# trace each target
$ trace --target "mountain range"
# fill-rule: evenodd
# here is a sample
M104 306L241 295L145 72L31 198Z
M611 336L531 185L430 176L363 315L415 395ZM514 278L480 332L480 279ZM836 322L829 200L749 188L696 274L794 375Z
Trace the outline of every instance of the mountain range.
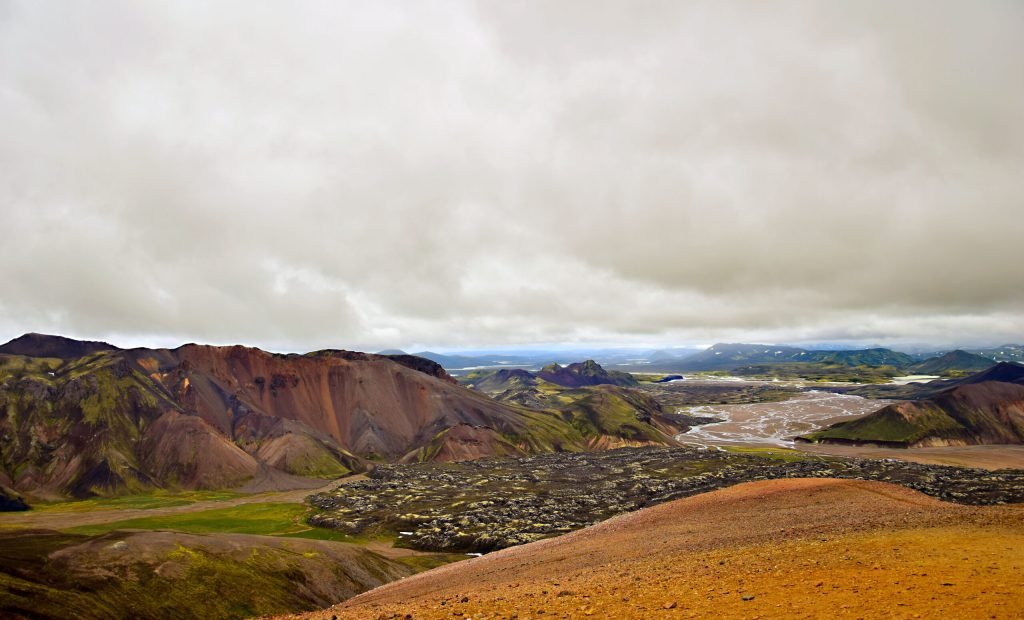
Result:
M622 437L606 437L605 432L621 432L629 442L640 436L657 441L672 440L638 415L626 426L498 402L459 385L435 362L405 354L381 355L327 349L306 354L276 354L241 346L220 347L190 344L173 349L123 349L107 344L30 333L0 347L0 484L37 497L81 497L158 488L222 488L288 482L289 476L330 477L363 470L380 461L446 460L561 450L574 451L616 442Z
M572 359L592 359L607 368L636 372L673 372L728 371L743 367L794 363L857 367L885 367L913 373L934 374L914 367L928 362L937 369L935 374L971 372L985 368L999 361L1024 361L1024 346L1009 344L986 349L970 349L911 354L880 347L861 349L838 350L830 348L805 348L783 345L736 343L718 343L704 350L680 348L646 350L634 349L610 349L567 351L514 351L494 353L461 352L445 354L426 351L413 354L437 362L448 371L461 375L476 369L507 367L535 371L554 361ZM399 350L386 350L381 354L396 354ZM987 360L987 365L981 366L981 359ZM954 357L945 357L954 352Z
M743 344L721 344L716 344L701 352L676 361L659 363L657 369L667 371L690 371L729 370L749 365L787 363L826 363L853 366L885 366L904 367L915 363L914 358L906 354L882 348L842 351L822 351L775 345Z

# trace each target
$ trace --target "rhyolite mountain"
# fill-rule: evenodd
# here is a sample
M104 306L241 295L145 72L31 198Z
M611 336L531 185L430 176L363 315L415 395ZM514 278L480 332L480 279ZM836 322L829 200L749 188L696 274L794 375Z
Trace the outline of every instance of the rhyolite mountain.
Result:
M924 399L894 403L864 417L839 423L799 438L804 441L831 443L867 443L908 447L982 444L1024 444L1024 365L1002 362L986 370L956 381L937 382L936 391Z
M602 433L623 426L513 406L460 386L436 363L410 355L386 356L335 350L283 355L241 346L220 347L190 344L174 349L121 349L102 343L80 343L57 337L30 335L0 346L0 484L37 497L84 496L130 492L157 487L188 488L224 488L250 484L276 472L294 475L328 477L365 469L374 461L469 458L559 450L579 450L614 443ZM640 419L646 414L637 414L634 426L659 439L663 434ZM636 428L626 428L631 440L637 435Z
M672 371L720 371L758 364L795 363L793 362L838 364L849 366L889 366L900 368L913 364L915 359L906 354L882 348L840 351L820 350L810 350L794 347L777 345L718 343L701 352L676 361L661 361L654 366L659 370Z
M957 372L977 372L991 367L998 363L989 358L962 350L955 350L940 356L936 356L910 366L906 369L912 373L931 375L944 375Z

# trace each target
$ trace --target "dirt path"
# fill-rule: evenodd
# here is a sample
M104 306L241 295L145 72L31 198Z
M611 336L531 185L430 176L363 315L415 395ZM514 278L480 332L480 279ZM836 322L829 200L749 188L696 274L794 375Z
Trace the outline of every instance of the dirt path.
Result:
M883 483L847 480L797 479L749 483L627 514L574 533L444 567L380 587L333 608L306 617L350 620L381 617L448 618L656 618L711 617L734 618L903 617L1014 618L1024 614L1024 506L978 508L944 503L907 489Z
M204 500L185 505L144 509L134 508L121 509L113 508L98 509L85 512L36 511L0 513L0 527L26 527L44 529L58 529L86 525L94 525L130 519L175 514L199 512L248 504L269 503L302 503L306 497L314 493L332 490L340 484L347 484L365 479L365 475L355 475L331 482L317 489L300 489L253 494L222 500Z

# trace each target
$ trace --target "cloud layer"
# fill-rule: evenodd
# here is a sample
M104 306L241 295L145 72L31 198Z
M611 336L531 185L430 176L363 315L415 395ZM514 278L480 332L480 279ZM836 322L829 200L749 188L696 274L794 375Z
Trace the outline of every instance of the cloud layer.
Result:
M481 2L117 3L0 2L0 280L0 336L35 330L140 342L243 342L277 348L489 345L568 342L679 343L714 340L991 342L1024 340L1024 7L1015 1L982 2L639 2Z

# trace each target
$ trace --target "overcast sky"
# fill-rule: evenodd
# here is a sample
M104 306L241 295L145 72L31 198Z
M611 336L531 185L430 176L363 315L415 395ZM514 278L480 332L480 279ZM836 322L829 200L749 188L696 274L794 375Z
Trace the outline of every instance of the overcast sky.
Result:
M243 343L278 349L484 346L571 343L678 345L719 341L1000 343L1024 339L1024 2L1006 1L615 2L59 2L0 2L0 341L30 330L112 340L120 344Z

